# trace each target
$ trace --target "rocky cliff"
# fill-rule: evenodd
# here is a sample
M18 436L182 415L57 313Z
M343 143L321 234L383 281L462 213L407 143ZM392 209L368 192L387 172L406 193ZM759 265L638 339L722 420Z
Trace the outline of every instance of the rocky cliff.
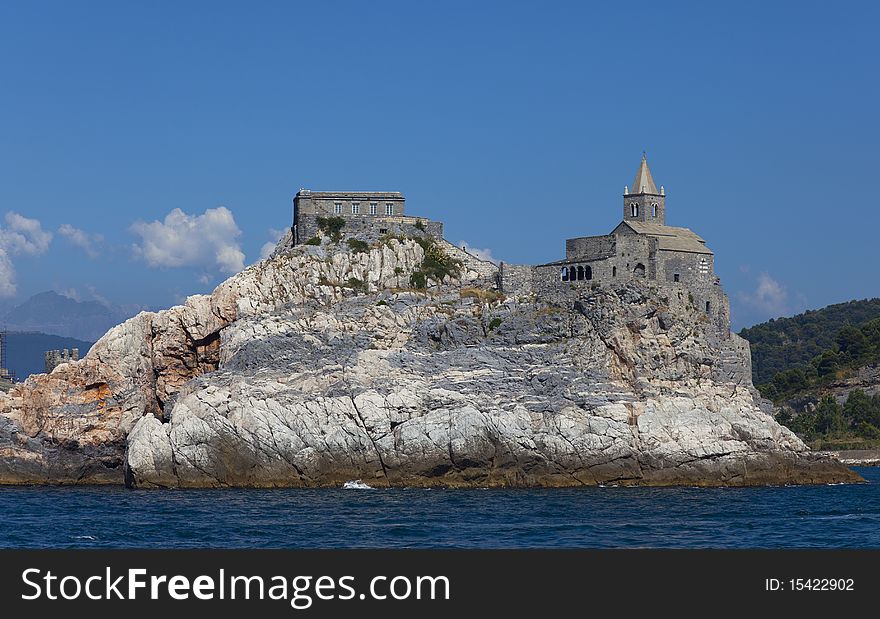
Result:
M853 481L859 478L835 460L813 454L791 433L762 411L750 385L721 379L712 366L719 353L700 312L679 294L633 283L584 291L579 297L551 301L529 296L505 298L487 285L486 266L466 260L459 277L431 283L427 290L410 290L410 274L424 267L425 247L416 241L391 239L366 249L335 245L290 247L283 239L274 255L222 283L212 294L190 297L183 306L139 315L107 332L83 359L32 377L0 399L0 483L123 483L136 487L275 486L325 486L359 478L373 485L460 486L639 484L732 485Z

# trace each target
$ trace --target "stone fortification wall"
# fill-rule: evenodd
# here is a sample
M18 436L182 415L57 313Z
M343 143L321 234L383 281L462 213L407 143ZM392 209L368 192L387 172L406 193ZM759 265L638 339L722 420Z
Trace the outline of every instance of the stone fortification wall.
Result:
M441 239L443 235L443 224L423 218L406 216L383 217L379 216L344 217L345 223L341 231L343 237L353 237L369 242L377 242L384 236L389 234L411 238L431 237L437 239ZM320 228L318 224L318 215L309 215L301 214L295 224L294 236L296 244L303 244L318 235Z
M747 340L733 333L728 332L726 337L720 337L710 343L718 353L713 366L713 380L725 383L732 383L752 387L752 372L750 346Z
M60 364L79 360L79 348L73 348L71 349L52 350L44 352L44 365L45 373L50 373Z
M535 273L535 267L528 265L518 265L501 262L498 273L498 289L507 294L527 294L532 292L533 288Z
M456 246L444 239L440 238L437 242L443 250L454 259L461 261L463 269L468 273L467 279L475 284L490 288L498 288L498 279L499 267L490 261L482 259L462 248Z

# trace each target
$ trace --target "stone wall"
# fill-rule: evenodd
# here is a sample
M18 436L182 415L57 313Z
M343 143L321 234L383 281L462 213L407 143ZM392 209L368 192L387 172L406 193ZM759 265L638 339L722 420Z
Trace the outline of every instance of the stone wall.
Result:
M533 290L540 294L548 294L560 287L565 288L591 286L604 282L609 283L640 279L653 280L657 279L657 240L649 236L633 234L623 235L600 237L586 237L567 240L567 253L572 259L536 266L533 278ZM571 272L579 273L579 269L584 269L585 273L584 279L571 278ZM567 276L562 270L566 269Z
M617 254L610 263L611 276L615 278L632 279L646 279L653 280L657 279L657 239L652 236L634 234L619 234L617 242ZM616 276L615 274L614 267L616 267Z
M568 239L566 243L567 260L536 266L531 272L529 291L545 297L553 297L603 285L641 279L658 282L675 290L686 290L691 304L706 314L717 332L727 334L730 320L729 303L714 272L714 255L658 249L658 240L652 236L624 232L614 235ZM527 289L521 282L526 272L510 269L505 264L500 274L502 290L513 293Z
M671 285L683 286L689 292L693 305L701 309L715 324L720 332L729 330L730 313L728 299L721 287L719 278L714 274L714 257L710 254L699 254L684 252L660 251L658 255L658 281Z
M712 283L714 279L714 257L710 254L698 254L686 252L660 251L658 279L670 282L675 281L675 275L679 276L679 281L689 283Z
M665 224L665 195L646 194L624 195L624 221L639 221L649 223ZM638 205L638 215L632 216L632 204ZM653 206L655 203L657 206L657 211L655 216Z
M726 337L720 336L715 340L709 342L719 351L713 367L713 379L719 382L732 383L752 387L752 372L750 346L747 340L735 334L728 331Z
M528 265L520 265L510 264L502 262L498 272L498 289L507 294L528 294L532 292L534 283L535 273L535 267Z
M293 217L293 244L303 244L317 234L317 217L340 217L346 220L346 226L357 234L371 236L385 234L377 231L383 229L391 233L412 236L423 236L424 231L418 230L414 233L407 233L408 226L412 226L423 218L414 218L405 216L405 198L400 192L314 192L302 189L294 198ZM429 235L433 236L442 236L442 224L434 223ZM424 220L427 228L428 220Z
M440 238L437 243L448 255L457 260L461 261L462 267L468 274L467 279L474 285L481 285L488 288L499 288L498 279L499 267L492 262L479 258L471 253L462 248L456 246L444 239Z
M612 276L614 259L580 263L561 262L535 266L502 264L499 273L499 289L508 294L521 294L534 293L542 298L562 302L576 298L588 291L639 279L631 271L620 269L616 277ZM710 279L704 279L693 282L654 281L657 287L678 294L687 299L687 303L704 314L710 324L712 332L725 339L729 336L730 315L729 301L715 276ZM593 279L561 281L561 268L570 268L584 263L592 268Z
M390 234L412 238L431 237L439 240L443 235L443 224L423 218L407 216L386 217L382 216L350 216L345 218L345 224L341 231L343 237L352 237L369 242L378 242L385 234ZM294 244L303 244L319 234L318 220L319 215L300 214L294 228Z
M44 352L44 369L47 374L51 372L60 364L79 360L79 348L73 348L71 349L52 350Z
M369 216L390 216L405 215L405 198L400 192L314 192L307 190L302 190L294 197L294 220L298 214L332 216L336 215L345 217L354 215ZM375 205L375 213L371 213L371 205ZM358 213L354 212L353 205L357 206Z
M566 259L570 261L577 260L591 260L606 259L614 256L616 252L616 237L613 235L582 237L566 240Z

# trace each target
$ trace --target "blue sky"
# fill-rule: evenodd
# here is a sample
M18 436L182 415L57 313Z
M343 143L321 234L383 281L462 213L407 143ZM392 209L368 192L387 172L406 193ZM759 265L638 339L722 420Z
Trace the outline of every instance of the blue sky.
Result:
M290 225L292 195L299 189L402 190L410 212L445 221L448 239L462 241L509 262L538 263L562 257L565 237L608 233L621 217L621 194L646 149L656 182L666 185L668 224L689 226L709 241L738 326L854 298L880 296L876 254L880 208L874 204L878 179L878 51L875 28L880 16L876 3L716 3L448 2L261 2L2 2L0 10L0 218L0 267L0 291L8 304L48 288L122 305L167 306L192 293L208 291L238 265L256 261L273 232Z

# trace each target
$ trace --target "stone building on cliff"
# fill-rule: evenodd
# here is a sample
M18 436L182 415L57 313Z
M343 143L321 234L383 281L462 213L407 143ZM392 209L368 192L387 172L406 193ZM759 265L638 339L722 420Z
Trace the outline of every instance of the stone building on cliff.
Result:
M608 235L579 237L566 240L564 259L536 266L502 264L499 275L500 288L506 293L529 292L548 294L630 280L643 280L674 288L686 289L705 314L722 329L729 328L729 304L714 270L714 255L702 238L688 228L666 225L666 194L663 185L658 190L644 155L631 188L625 187L623 198L623 219Z
M729 301L714 271L714 255L705 240L688 228L666 225L666 192L662 184L658 189L644 155L632 185L624 188L622 220L609 234L566 239L565 259L541 265L516 265L501 263L498 274L498 289L509 294L533 294L548 299L564 300L604 286L640 281L683 296L703 313L708 324L707 334L719 356L713 362L715 373L740 382L751 382L751 366L748 342L730 332Z
M304 244L315 237L322 228L326 228L328 222L334 218L344 219L345 234L371 241L386 234L413 237L429 236L439 239L443 237L443 223L405 214L405 198L400 192L319 192L301 189L293 199L294 210L292 232L294 245Z

